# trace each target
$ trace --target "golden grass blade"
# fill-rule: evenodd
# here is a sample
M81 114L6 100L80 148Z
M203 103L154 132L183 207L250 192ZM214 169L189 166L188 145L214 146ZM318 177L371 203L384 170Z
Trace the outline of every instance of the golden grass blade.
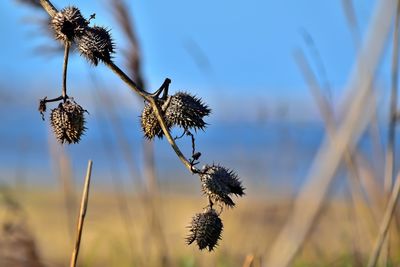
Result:
M90 183L92 168L92 160L89 160L88 163L87 172L86 174L84 188L81 201L80 211L78 221L76 237L74 249L72 254L70 263L70 267L75 267L76 265L79 251L81 239L83 228L84 221L86 214L88 204L88 200Z
M253 254L248 254L245 259L244 263L243 263L242 267L251 267L254 261L255 257Z

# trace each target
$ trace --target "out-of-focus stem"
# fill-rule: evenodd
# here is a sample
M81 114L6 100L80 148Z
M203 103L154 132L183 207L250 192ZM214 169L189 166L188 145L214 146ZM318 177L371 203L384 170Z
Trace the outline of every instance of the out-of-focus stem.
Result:
M396 135L396 123L397 105L398 70L398 48L399 16L399 10L400 6L398 1L397 4L397 11L395 17L393 36L393 51L392 55L391 78L391 89L389 119L388 137L386 151L385 166L384 189L387 201L392 191L393 181L395 173L395 162L396 154L395 156ZM384 258L382 266L386 266L388 258L390 251L390 233L386 233L384 241L384 248L382 252L383 260Z
M390 109L389 120L388 139L386 155L385 176L385 190L388 195L392 190L393 180L395 173L394 167L395 157L395 153L394 149L396 141L395 135L396 125L397 103L398 71L398 39L399 17L399 4L397 4L397 12L395 22L395 26L393 36L393 52L392 56L391 79L391 84Z
M396 179L396 181L388 202L388 204L383 217L382 222L379 229L379 233L375 243L374 248L368 263L368 267L372 267L376 266L376 265L379 255L381 249L384 241L387 235L392 217L393 217L397 201L399 197L400 191L400 173L399 173Z

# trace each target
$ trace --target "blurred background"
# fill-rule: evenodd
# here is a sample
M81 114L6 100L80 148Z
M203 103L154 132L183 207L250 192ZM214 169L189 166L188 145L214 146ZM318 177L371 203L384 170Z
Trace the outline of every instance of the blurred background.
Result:
M68 73L68 94L87 110L87 130L79 145L61 145L56 142L49 124L49 111L57 105L49 103L44 122L38 110L39 99L59 97L61 89L63 49L52 37L48 27L48 16L35 0L0 1L0 58L0 131L0 222L3 226L0 242L0 262L4 258L4 266L67 266L73 240L81 190L88 160L93 160L92 187L79 261L82 266L268 266L269 258L279 247L279 234L286 222L296 218L296 209L308 209L301 197L307 194L311 203L319 203L306 230L298 229L304 236L290 260L292 266L365 266L371 255L398 168L395 155L398 148L395 131L396 115L390 108L397 96L391 90L397 86L395 27L395 8L381 8L385 1L359 0L309 1L203 1L199 2L102 0L98 1L52 1L57 8L73 5L79 7L86 18L95 13L91 24L109 27L116 45L115 63L135 79L141 79L146 90L155 91L167 77L171 79L170 92L187 91L200 97L212 110L207 129L196 133L196 149L202 153L199 166L217 163L236 171L246 188L246 197L235 200L237 207L222 212L224 227L223 237L214 253L199 252L195 246L185 246L186 226L194 215L207 205L197 176L189 174L165 140L145 141L140 125L140 116L144 103L104 65L92 66L75 51L70 57ZM398 229L400 216L398 208L378 261L381 266L400 266ZM348 139L335 135L336 126L350 118L358 93L357 88L367 87L372 100L367 99L352 125L357 125ZM334 141L342 140L344 145L332 176L325 172L329 184L313 187L318 167L330 160L329 153L342 146ZM186 156L191 156L190 138L182 138L178 142ZM357 60L366 55L377 58L376 62L358 65ZM370 66L367 77L358 73L358 66ZM357 79L370 81L367 86L350 82ZM174 130L172 136L179 136L181 132ZM371 26L377 20L378 30Z

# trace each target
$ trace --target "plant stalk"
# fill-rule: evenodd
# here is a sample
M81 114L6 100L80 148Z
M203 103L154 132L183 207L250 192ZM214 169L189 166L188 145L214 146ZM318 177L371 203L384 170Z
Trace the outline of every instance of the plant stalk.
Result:
M168 141L177 155L178 157L185 166L190 172L195 173L199 172L199 170L193 166L190 162L183 154L177 145L174 139L171 135L167 127L164 119L163 118L161 109L155 100L156 99L150 98L150 103L153 109L163 131Z
M87 170L83 192L81 202L79 218L78 217L77 231L74 249L72 254L70 263L70 267L76 267L77 260L80 247L81 238L83 229L83 226L86 214L88 203L89 192L91 175L92 169L92 160L89 160Z
M62 95L64 102L66 101L67 97L67 77L68 61L69 57L70 43L69 41L65 41L64 59L63 66L63 72L62 91Z

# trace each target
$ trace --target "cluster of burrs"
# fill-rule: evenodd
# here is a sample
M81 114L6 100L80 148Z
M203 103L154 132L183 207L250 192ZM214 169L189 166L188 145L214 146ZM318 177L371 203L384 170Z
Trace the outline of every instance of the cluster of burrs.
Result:
M55 38L63 43L76 44L79 51L89 62L96 66L97 66L99 61L110 61L114 52L114 43L108 29L98 26L89 27L90 20L94 18L95 14L91 15L90 19L85 19L78 8L73 6L69 6L59 11L51 20L51 28L53 29Z
M168 84L161 88L164 92L162 97L157 98L157 102L161 108L162 115L169 131L173 126L183 129L183 136L190 136L192 140L192 157L190 161L192 165L191 171L199 175L204 195L208 197L208 205L202 213L197 213L193 218L189 226L190 233L186 239L187 244L191 244L196 241L197 245L201 250L206 248L210 251L213 250L221 236L223 225L222 221L219 216L224 205L231 208L236 206L231 197L233 195L240 196L244 196L244 189L237 175L232 171L222 166L216 165L206 165L200 170L195 168L201 155L201 152L196 152L194 134L190 131L205 130L207 124L204 120L204 117L209 115L211 111L207 105L205 105L201 99L186 92L180 92L176 93L172 96L168 95ZM164 134L151 104L146 104L143 110L141 118L141 125L145 137L151 140L156 137L162 138ZM217 212L213 207L215 203L221 204L221 211Z
M210 252L218 244L218 240L221 239L221 235L223 227L222 221L219 216L222 211L223 205L233 208L235 204L231 198L232 195L240 196L244 196L244 188L237 176L233 171L221 166L213 164L214 165L205 165L198 173L200 177L203 193L208 197L209 203L202 213L197 213L193 218L189 226L190 233L186 239L187 244L192 244L195 240L200 250L207 248ZM216 203L221 204L221 211L217 212L212 206Z
M145 137L150 140L166 136L169 142L186 167L194 174L199 175L203 192L208 200L208 204L204 211L195 215L189 227L190 233L186 240L188 245L196 241L201 250L208 247L209 252L215 248L221 236L223 225L220 216L224 206L232 208L235 204L232 199L233 195L244 196L244 188L235 172L217 164L205 165L201 170L196 167L201 156L200 152L196 151L195 140L195 133L199 130L205 130L207 125L203 118L210 114L211 110L200 98L185 92L178 92L172 95L168 94L170 80L166 79L159 89L153 93L149 93L140 88L112 62L112 55L114 51L114 44L108 30L102 27L88 25L94 14L88 20L84 18L77 7L67 7L53 14L51 25L56 40L61 41L65 47L64 60L62 95L53 99L44 98L40 100L39 111L43 114L46 110L46 103L60 101L58 107L52 110L50 118L52 127L57 138L61 143L78 143L85 129L84 115L86 111L67 95L66 78L69 50L73 44L79 51L92 65L97 66L100 61L109 67L138 94L146 101L141 117L141 124ZM192 155L188 161L174 141L185 136L191 137ZM172 138L170 132L173 127L182 129L183 133L181 137ZM220 212L214 209L215 204L219 204Z
M62 144L65 143L71 144L72 143L78 143L86 129L85 124L84 112L88 112L73 100L75 99L69 97L63 101L63 98L49 99L45 98L40 100L39 109L42 115L42 119L44 120L44 114L42 113L46 111L46 102L62 101L56 109L52 109L50 116L50 123L57 140Z
M105 28L97 26L90 27L89 24L94 15L89 19L85 19L78 8L71 6L63 9L57 13L50 22L50 26L53 31L55 39L60 41L65 46L64 61L63 77L62 96L52 99L44 98L40 100L39 109L44 120L43 114L46 110L46 103L51 102L60 102L57 108L53 109L50 116L50 121L57 140L61 143L78 143L86 128L84 115L86 111L70 97L67 94L66 82L68 59L69 51L72 45L76 45L81 55L85 57L91 64L97 66L99 61L111 61L111 57L114 50L114 44L110 35L109 31Z

